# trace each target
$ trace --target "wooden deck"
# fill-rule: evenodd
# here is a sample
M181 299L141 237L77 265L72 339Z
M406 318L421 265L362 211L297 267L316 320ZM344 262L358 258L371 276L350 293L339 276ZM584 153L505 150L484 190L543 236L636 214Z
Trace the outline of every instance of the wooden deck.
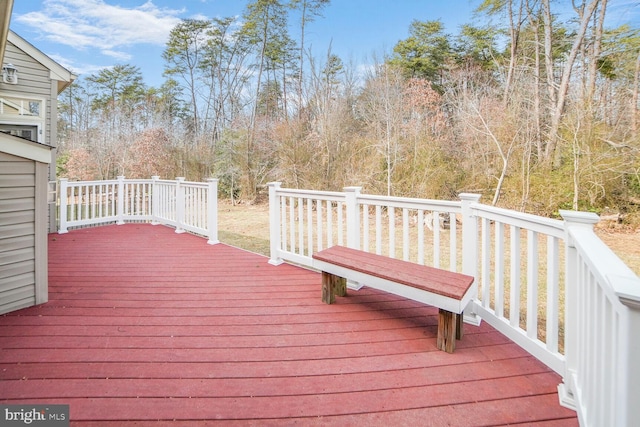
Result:
M267 258L222 244L209 246L204 239L159 226L132 224L70 231L67 235L49 235L50 303L0 316L0 403L69 403L72 425L90 426L310 425L370 425L475 426L516 425L577 426L575 413L559 406L556 388L562 378L483 322L480 327L465 325L465 335L453 355L436 350L437 309L365 288L329 306L321 302L320 274L290 265L271 266Z

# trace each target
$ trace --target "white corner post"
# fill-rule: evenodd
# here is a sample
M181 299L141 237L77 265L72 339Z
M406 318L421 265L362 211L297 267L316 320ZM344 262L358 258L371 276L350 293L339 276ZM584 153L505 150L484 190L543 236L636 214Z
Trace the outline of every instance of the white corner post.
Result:
M564 336L565 362L565 371L563 377L563 383L558 386L559 399L561 405L573 410L577 410L577 403L574 396L575 377L578 369L577 338L578 329L577 320L578 309L577 304L579 291L578 286L579 277L578 266L578 256L574 240L570 231L574 228L585 228L592 231L595 224L599 221L599 217L595 213L561 210L560 214L565 222L565 296L565 332Z
M125 192L125 181L124 183L125 177L123 176L117 176L118 187L117 200L117 217L116 224L121 225L125 224L124 219L124 214Z
M278 195L278 191L281 187L281 182L273 182L268 183L269 195L269 216L270 238L270 255L269 264L275 265L279 265L283 263L283 259L280 257L281 239L280 196Z
M626 309L626 313L621 317L621 321L619 337L621 345L621 350L616 364L620 398L618 401L616 410L620 417L619 425L634 426L640 425L640 406L637 401L640 394L640 339L640 278L620 277L609 277L610 281L614 282L614 288L619 299Z
M207 218L208 236L209 238L207 243L212 245L219 243L218 236L218 197L217 199L218 192L218 179L209 178L211 179L207 179L208 186L207 203Z
M475 305L477 300L478 290L478 267L479 249L478 226L478 220L473 212L472 205L480 200L481 195L469 193L462 193L458 195L461 200L462 210L462 273L474 277L473 289L474 299L464 311L464 321L471 324L478 325L481 323L481 319L475 312Z
M63 234L68 233L67 222L68 196L68 178L60 178L59 195L59 225L58 234Z
M158 225L159 223L158 219L159 205L159 187L157 182L160 178L160 176L151 176L152 182L151 205L151 225Z
M352 186L350 187L344 187L346 207L347 240L347 247L355 249L360 249L361 245L361 225L360 214L359 195L360 197L362 187ZM359 290L364 286L360 283L352 280L347 280L347 288L355 290Z
M185 214L185 196L184 189L182 184L185 180L185 177L177 177L176 180L175 209L176 207L176 228L175 233L184 233L185 231L183 227Z
M359 198L361 191L361 187L350 186L352 187L344 187L343 190L345 192L346 212L347 236L347 247L355 249L360 249L360 245L361 235L360 231Z

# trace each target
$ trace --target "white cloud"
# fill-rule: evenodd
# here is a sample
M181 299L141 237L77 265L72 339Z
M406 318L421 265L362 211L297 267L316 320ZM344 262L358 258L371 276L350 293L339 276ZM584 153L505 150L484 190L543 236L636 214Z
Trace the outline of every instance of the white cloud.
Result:
M190 17L190 19L199 20L207 20L211 19L206 15L201 13L196 13Z
M71 61L66 57L55 54L49 55L52 59L61 65L68 70L78 75L88 75L96 73L100 71L105 68L109 68L108 66L98 65L89 64L76 61Z
M109 4L102 0L44 0L42 11L36 11L17 16L15 20L41 33L44 38L55 43L69 46L75 49L84 51L96 49L100 53L121 60L128 59L132 56L126 51L132 46L142 44L162 46L166 43L170 30L181 21L179 15L186 11L159 7L150 0L138 7L128 8Z
M119 51L115 51L108 49L103 49L101 52L103 55L108 56L117 60L118 61L122 62L126 62L132 59L133 55L123 52Z

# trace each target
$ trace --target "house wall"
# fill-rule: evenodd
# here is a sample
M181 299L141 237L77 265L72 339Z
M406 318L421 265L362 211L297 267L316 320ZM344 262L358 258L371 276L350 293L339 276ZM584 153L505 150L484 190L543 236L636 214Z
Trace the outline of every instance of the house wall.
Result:
M0 77L0 96L6 98L1 105L4 109L0 119L5 131L20 132L38 127L37 144L0 132L0 314L48 301L48 231L56 232L56 204L48 202L48 181L56 181L57 109L57 96L76 77L18 35L9 30L2 64L13 64L18 72L17 84L4 83ZM38 101L41 110L35 114L30 101Z
M50 70L10 42L7 42L4 63L12 63L18 69L18 84L7 84L0 81L0 94L12 94L18 97L45 99L43 128L38 142L54 147L57 147L57 129L55 125L57 121L57 81L51 79ZM48 228L50 232L56 232L56 216L55 205L51 205L47 212ZM57 153L56 149L51 149L52 160L47 173L49 181L56 181L56 161ZM0 117L4 122L6 118ZM16 122L20 122L19 117ZM26 121L31 121L27 117Z
M44 66L29 56L9 42L6 48L4 63L12 63L18 70L18 84L7 84L0 82L0 91L2 92L15 94L20 96L41 98L46 100L45 111L45 120L43 134L43 138L38 141L50 145L55 145L55 141L51 140L51 125L52 121L51 112L51 101L52 87L57 82L50 80L50 71Z
M0 152L0 314L48 301L48 293L47 262L35 262L47 258L47 227L42 214L47 210L45 193L43 198L43 183L46 192L47 168L45 164Z

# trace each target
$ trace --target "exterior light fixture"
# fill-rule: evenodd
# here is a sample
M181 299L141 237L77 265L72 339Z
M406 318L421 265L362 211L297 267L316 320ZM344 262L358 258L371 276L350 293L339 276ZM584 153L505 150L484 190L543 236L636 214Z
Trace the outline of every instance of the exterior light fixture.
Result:
M12 84L18 84L18 70L14 65L10 64L5 64L2 68L2 79L3 83Z

